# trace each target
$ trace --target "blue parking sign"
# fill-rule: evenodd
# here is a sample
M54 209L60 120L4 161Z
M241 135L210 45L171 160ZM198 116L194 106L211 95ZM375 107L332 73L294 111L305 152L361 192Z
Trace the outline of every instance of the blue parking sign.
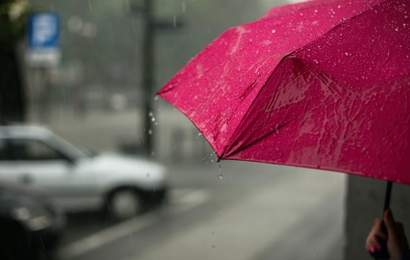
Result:
M29 19L28 28L28 46L31 50L42 49L54 49L58 48L59 44L60 27L59 24L59 17L56 13L50 12L43 12L37 13L31 15Z

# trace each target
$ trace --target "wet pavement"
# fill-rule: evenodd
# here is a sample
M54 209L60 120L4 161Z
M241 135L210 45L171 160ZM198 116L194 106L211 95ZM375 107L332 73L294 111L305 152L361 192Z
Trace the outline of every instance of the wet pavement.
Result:
M134 219L115 224L105 222L97 214L91 214L69 218L69 227L62 247L60 251L61 259L141 259L146 260L171 259L241 259L245 260L290 259L341 259L344 245L343 230L345 185L345 176L337 173L329 174L310 170L240 162L224 162L220 165L208 163L169 165L171 183L173 188L169 204L159 209L148 212Z

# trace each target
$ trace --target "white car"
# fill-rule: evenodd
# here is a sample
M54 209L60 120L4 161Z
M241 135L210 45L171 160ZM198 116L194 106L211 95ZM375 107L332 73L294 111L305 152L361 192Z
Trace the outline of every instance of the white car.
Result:
M165 199L167 191L166 170L163 166L147 160L113 154L91 154L76 147L44 128L33 126L0 126L0 180L26 184L42 190L48 194L57 205L69 212L96 209L105 209L113 218L122 219L137 215L148 203L161 202Z

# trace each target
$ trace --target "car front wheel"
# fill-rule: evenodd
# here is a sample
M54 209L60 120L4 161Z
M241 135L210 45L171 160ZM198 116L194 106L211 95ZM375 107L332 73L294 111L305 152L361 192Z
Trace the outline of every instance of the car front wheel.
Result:
M106 204L106 209L109 216L111 218L114 220L123 220L131 218L137 216L141 212L143 207L141 199L137 191L129 188L123 188L125 189L120 189L113 192L109 195Z

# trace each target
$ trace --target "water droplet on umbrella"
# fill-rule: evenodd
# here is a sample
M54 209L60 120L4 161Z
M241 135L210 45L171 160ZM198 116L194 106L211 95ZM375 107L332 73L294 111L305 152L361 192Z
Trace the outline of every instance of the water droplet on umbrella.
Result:
M276 33L276 30L274 29L273 28L271 32L273 33Z
M398 32L399 30L398 26L397 28L396 26L395 31Z

